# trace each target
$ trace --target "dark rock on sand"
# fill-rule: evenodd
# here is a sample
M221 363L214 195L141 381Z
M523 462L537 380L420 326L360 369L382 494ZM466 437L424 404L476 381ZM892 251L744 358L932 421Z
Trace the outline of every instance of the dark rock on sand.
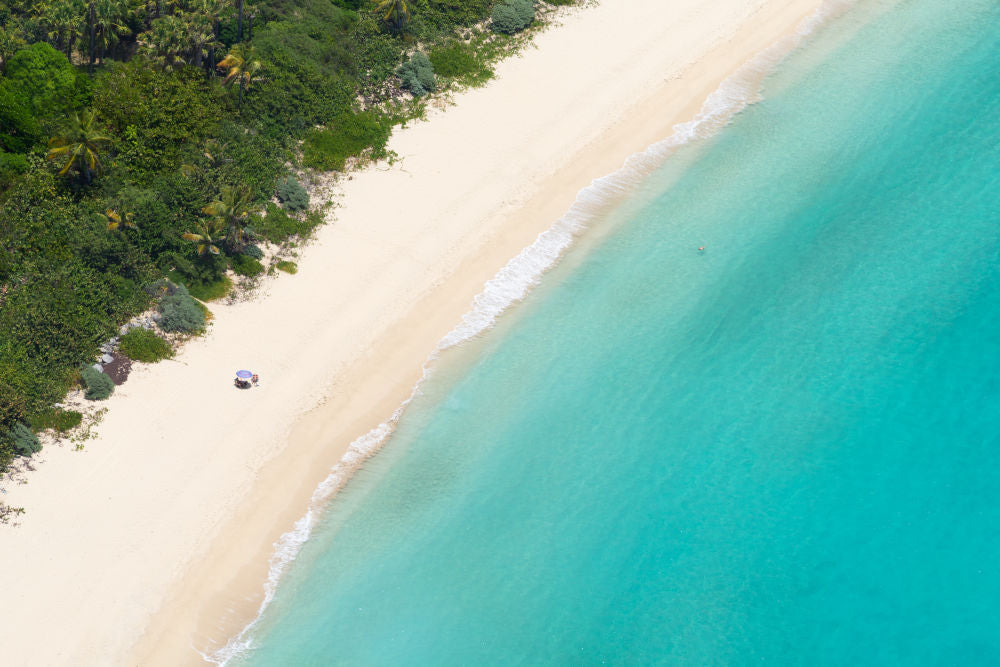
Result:
M131 368L132 360L123 354L119 353L115 353L111 362L105 365L103 371L111 378L115 385L120 385L124 383L128 377Z

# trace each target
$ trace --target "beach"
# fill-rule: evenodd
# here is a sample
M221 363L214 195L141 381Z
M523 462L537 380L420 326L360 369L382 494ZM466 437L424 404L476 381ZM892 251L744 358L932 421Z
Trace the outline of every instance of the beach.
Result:
M692 119L719 84L761 50L795 30L820 5L817 0L724 0L707 7L700 1L605 0L597 5L569 10L521 55L497 66L497 79L481 89L456 94L453 106L430 110L427 120L397 130L389 143L398 160L370 167L342 179L332 220L301 253L298 274L267 281L255 299L211 308L215 317L206 337L190 341L173 360L138 368L107 404L109 411L81 452L69 444L45 449L25 485L6 484L5 502L28 510L17 527L0 529L0 562L10 574L1 599L17 618L0 629L4 664L200 664L201 653L219 648L257 614L274 542L305 513L314 490L355 440L391 417L411 393L437 343L460 321L487 280L568 210L583 187L619 168L629 156L670 135L675 124ZM244 393L232 389L233 370L250 367L261 376L261 387Z

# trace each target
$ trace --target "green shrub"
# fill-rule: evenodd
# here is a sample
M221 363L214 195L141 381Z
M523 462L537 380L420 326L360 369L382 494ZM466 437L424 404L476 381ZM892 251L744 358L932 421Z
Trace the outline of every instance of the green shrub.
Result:
M213 315L206 305L196 300L195 303L201 312L206 323L210 321L214 317Z
M233 271L239 275L250 277L256 277L265 271L264 267L258 260L246 255L236 255L231 260L231 264Z
M517 33L529 26L534 19L535 12L532 0L506 0L501 4L497 5L494 9L491 18L491 29L496 32L511 34Z
M410 91L416 98L436 89L436 83L434 68L426 55L418 51L412 55L410 59L398 68L397 73L401 80L403 88Z
M496 0L419 0L419 10L413 12L413 18L409 29L422 40L433 41L435 37L453 34L457 27L471 27L489 17L490 11Z
M534 20L536 13L533 0L512 0L512 3L520 16L526 27Z
M209 254L202 257L187 257L177 252L169 251L160 255L157 262L161 270L165 272L172 282L188 286L198 298L203 298L198 294L205 291L224 290L224 286L217 285L223 278L228 266L228 259L223 254L215 255Z
M308 127L327 124L338 115L351 109L356 92L356 59L354 51L359 47L347 37L358 15L334 7L328 0L294 0L283 3L287 9L287 20L269 21L263 29L254 31L253 44L257 57L267 65L267 76L244 97L244 109L258 119L260 127L273 136L287 138L289 134L298 135Z
M72 386L80 361L92 358L101 344L116 333L119 325L144 308L149 298L137 288L136 279L142 280L140 263L125 234L109 234L104 223L96 216L95 209L100 210L94 196L75 196L64 189L51 168L29 155L29 172L18 178L0 199L0 281L7 286L0 310L0 429L6 439L15 424L61 400ZM0 467L12 446L8 438L0 443Z
M85 105L89 97L89 79L77 72L65 55L43 41L20 50L5 63L3 86L13 92L23 94L27 99L36 118L55 118Z
M365 153L372 159L378 159L386 156L385 147L391 132L391 121L374 111L364 111L359 113L346 113L335 119L330 127L323 129L311 129L306 134L303 150L303 164L307 167L325 171L342 170L348 157L360 156Z
M217 163L212 173L217 182L211 183L212 188L218 193L218 183L232 183L247 188L256 200L268 201L273 196L278 178L285 170L286 162L292 159L288 146L292 141L301 138L301 132L296 131L294 135L287 132L278 136L256 129L248 133L246 128L235 123L229 118L220 129L219 141L225 144L224 159ZM195 200L192 205L197 209L205 204Z
M267 203L266 215L262 218L255 218L251 224L259 235L276 244L280 244L292 236L308 236L314 226L307 217L306 221L290 215L283 209L271 203Z
M154 363L158 361L173 356L173 351L169 343L152 331L141 328L134 328L120 338L119 347L120 351L128 357L134 360L150 363Z
M359 17L352 38L356 45L354 51L355 63L360 81L360 93L377 101L380 101L392 95L384 84L393 77L400 62L400 45L396 38L385 32L372 14L362 13Z
M13 88L9 85L0 85L0 152L6 151L10 153L26 153L41 139L41 129L27 97L23 92Z
M81 378L86 386L85 398L89 400L105 400L114 392L114 384L110 377L92 367L88 366L81 371Z
M233 286L233 284L229 277L222 275L217 280L210 282L198 282L192 281L185 283L191 296L202 301L210 301L222 298L229 294Z
M446 45L435 48L429 53L429 59L435 73L440 76L452 78L459 78L477 72L480 68L472 47L466 43L457 41Z
M240 254L242 254L257 260L261 260L264 256L263 250L257 245L251 244L244 247Z
M297 273L297 265L294 261L282 260L276 263L277 269L290 274L293 274Z
M22 423L18 422L14 426L11 431L14 449L22 456L28 456L41 450L41 445L38 438L33 431Z
M29 418L29 423L35 431L40 431L50 429L63 433L72 429L79 425L82 420L82 414L77 411L58 409L60 408L51 407Z
M148 295L154 298L159 299L175 294L181 286L178 284L164 278L155 281L144 286L143 289Z
M116 139L111 147L116 154L116 160L129 170L129 177L137 183L151 184L156 174L165 171L175 173L188 156L191 145L202 145L207 138L217 135L225 112L220 102L220 89L195 68L184 68L168 73L157 67L151 67L146 60L138 58L126 63L113 63L96 77L93 108L108 128L108 134Z
M298 211L307 208L309 204L309 195L305 188L292 176L288 176L279 182L277 189L277 196L287 209L291 211Z
M166 296L162 299L159 306L160 318L159 325L164 331L173 332L193 333L203 330L205 323L205 316L198 304L189 294L185 286L175 286L173 293Z
M10 462L16 455L16 451L13 446L12 437L9 433L0 433L0 472L5 472ZM3 523L5 506L0 502L0 523Z
M14 153L6 153L0 147L0 190L4 189L15 179L20 175L26 173L29 167L28 159L25 155Z

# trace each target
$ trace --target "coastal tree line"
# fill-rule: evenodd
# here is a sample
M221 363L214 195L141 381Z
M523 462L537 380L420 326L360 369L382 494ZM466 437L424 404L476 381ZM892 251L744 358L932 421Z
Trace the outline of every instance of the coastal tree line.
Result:
M309 207L308 194L294 176L299 169L342 170L353 158L384 158L392 125L421 112L416 100L446 83L481 84L492 75L491 63L513 45L509 36L533 23L537 4L524 0L11 0L0 6L0 472L15 457L37 449L36 432L46 428L67 429L79 422L79 415L52 408L77 383L92 392L93 374L85 370L100 348L129 319L158 303L163 315L196 333L200 324L191 295L205 301L223 295L230 287L229 272L252 277L263 272L261 244L305 237L323 216ZM129 348L137 356L170 353L146 334L134 334Z

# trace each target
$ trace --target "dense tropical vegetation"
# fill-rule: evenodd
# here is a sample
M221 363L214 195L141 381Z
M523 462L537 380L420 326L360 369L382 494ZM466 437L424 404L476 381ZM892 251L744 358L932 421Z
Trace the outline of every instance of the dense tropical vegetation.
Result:
M89 397L107 397L114 384L89 364L124 322L156 305L160 330L190 332L205 328L205 308L191 298L221 296L232 284L226 273L250 276L263 272L261 245L303 236L322 218L294 173L301 167L340 171L354 159L383 158L392 125L421 113L415 97L455 81L471 86L490 78L490 62L511 46L509 20L490 31L490 16L507 17L515 3L518 21L527 25L535 14L529 0L230 0L6 0L0 10L0 472L14 456L37 451L39 430L79 422L79 413L52 410L74 384L83 387ZM167 356L163 340L145 331L130 335L123 347L149 359ZM279 261L276 267L294 273L293 262Z

